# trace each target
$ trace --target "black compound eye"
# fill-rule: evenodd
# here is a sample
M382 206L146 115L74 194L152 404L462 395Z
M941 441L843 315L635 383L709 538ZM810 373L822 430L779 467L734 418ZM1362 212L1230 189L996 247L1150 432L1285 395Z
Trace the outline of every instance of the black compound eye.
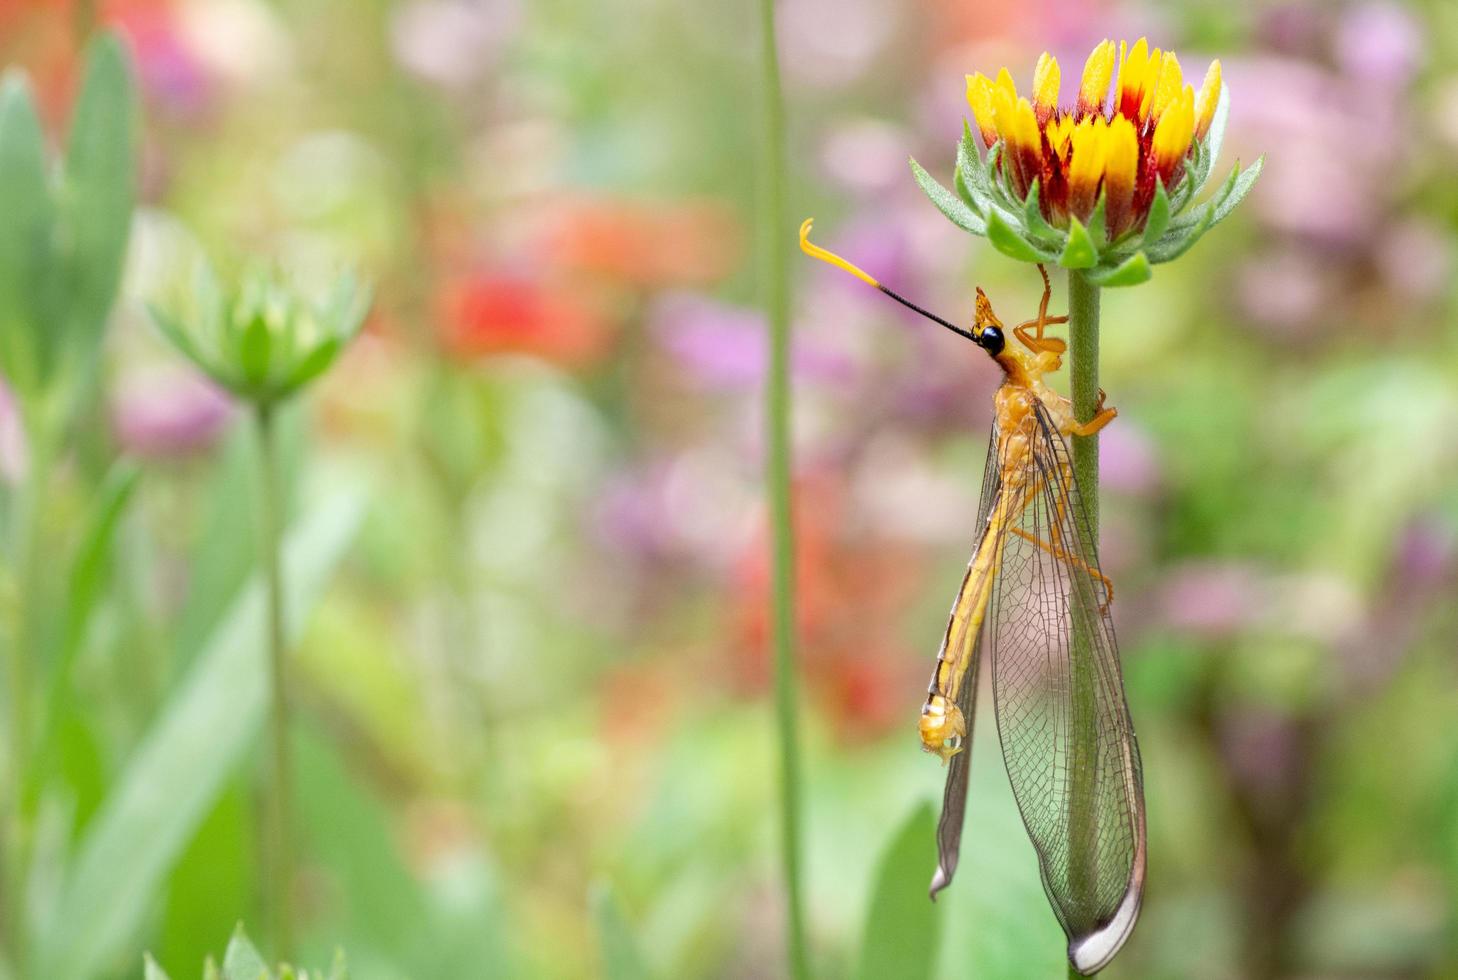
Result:
M978 344L991 355L996 356L1001 353L1005 345L1005 340L1002 331L996 327L989 326L984 328L978 337Z

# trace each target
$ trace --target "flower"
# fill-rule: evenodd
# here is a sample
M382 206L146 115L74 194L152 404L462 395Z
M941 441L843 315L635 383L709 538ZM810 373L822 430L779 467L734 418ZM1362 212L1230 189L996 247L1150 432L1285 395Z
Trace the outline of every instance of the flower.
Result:
M1088 57L1075 98L1070 105L1061 101L1061 70L1056 58L1044 52L1036 64L1030 96L1020 96L1012 76L1004 67L994 79L979 73L967 76L967 100L986 153L979 152L968 126L958 151L956 195L945 189L913 161L913 174L931 199L955 223L1016 258L1084 270L1097 285L1131 285L1149 278L1151 264L1175 259L1238 204L1259 174L1261 162L1242 172L1238 166L1215 198L1196 208L1193 201L1209 177L1221 141L1228 102L1219 60L1212 62L1198 91L1186 82L1178 57L1140 40L1133 45L1103 40Z
M609 326L598 312L565 289L556 289L527 277L490 273L468 277L445 288L441 320L446 346L460 356L473 357L512 354L532 356L567 367L584 367L599 361L608 350L612 339Z
M701 286L716 282L731 271L738 261L740 231L731 214L718 204L706 201L644 203L610 199L569 202L558 210L545 242L548 255L557 265L569 271L634 288L646 289L679 286Z
M370 304L369 290L347 275L341 276L323 297L312 296L263 272L252 273L232 294L224 294L206 264L197 264L189 288L180 290L168 306L152 305L149 311L167 342L233 396L264 406L285 400L322 375L358 333Z
M230 419L230 406L225 395L205 379L179 368L134 372L122 380L113 403L113 424L119 443L129 451L148 457L182 456L207 448L217 439Z

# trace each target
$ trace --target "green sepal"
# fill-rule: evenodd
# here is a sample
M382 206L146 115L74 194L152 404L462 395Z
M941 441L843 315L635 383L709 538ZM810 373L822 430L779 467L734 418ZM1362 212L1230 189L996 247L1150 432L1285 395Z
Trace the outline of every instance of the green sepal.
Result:
M943 186L912 158L910 164L914 178L923 191L935 206L951 221L960 228L973 234L981 236L986 234L986 224L963 200Z
M1213 224L1216 207L1215 203L1211 202L1202 208L1199 217L1193 225L1186 225L1163 236L1157 244L1149 249L1151 257L1157 263L1169 262L1181 256L1193 246Z
M336 337L330 337L317 345L306 355L298 361L297 365L285 381L282 387L288 392L293 392L308 385L330 368L343 348L346 340Z
M1149 247L1157 242L1168 226L1171 218L1170 201L1162 181L1155 177L1155 191L1147 218L1141 243L1142 247Z
M1162 238L1161 245L1174 238L1182 238L1186 230L1197 225L1205 224L1207 214L1211 212L1232 193L1240 176L1240 169L1237 164L1217 192L1207 201L1196 209L1189 210L1171 223Z
M1040 181L1036 178L1030 187L1022 208L1023 226L1025 233L1041 240L1059 240L1063 235L1045 221L1041 213L1040 202Z
M1263 170L1264 154L1245 170L1240 172L1238 162L1233 173L1238 174L1232 182L1230 188L1216 206L1213 220L1209 223L1212 227L1227 218L1244 199L1252 188Z
M225 951L222 969L224 980L266 980L271 972L259 953L246 936L240 923L235 930Z
M237 336L236 353L241 374L251 387L262 388L268 379L273 355L274 340L264 310L257 310L245 323Z
M1054 257L1054 253L1048 253L1036 247L1021 236L1004 220L998 212L994 211L987 216L987 238L998 250L1012 258L1029 262L1050 262Z
M1099 257L1098 249L1088 231L1076 217L1070 217L1070 225L1067 235L1067 242L1063 251L1058 260L1059 265L1068 269L1089 269L1097 264Z
M1151 259L1158 263L1168 262L1183 255L1208 230L1229 216L1247 195L1262 171L1264 158L1260 157L1249 169L1241 171L1237 164L1221 191L1199 210L1199 214L1192 219L1178 222L1149 249Z
M1152 277L1152 267L1149 259L1143 251L1138 251L1120 264L1111 268L1098 268L1083 273L1087 280L1097 286L1108 288L1123 287L1137 285L1147 281Z

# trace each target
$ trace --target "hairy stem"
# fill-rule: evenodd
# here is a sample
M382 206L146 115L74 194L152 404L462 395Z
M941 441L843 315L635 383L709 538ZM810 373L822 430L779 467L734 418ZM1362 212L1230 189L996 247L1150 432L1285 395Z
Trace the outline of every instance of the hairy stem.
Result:
M1096 697L1090 633L1097 625L1076 616L1072 624L1071 651L1072 780L1069 803L1069 877L1072 895L1091 898L1097 880L1096 853L1095 777L1097 769ZM1099 388L1099 330L1100 290L1075 270L1068 271L1069 312L1069 351L1072 403L1077 422L1088 422L1095 415ZM1087 517L1086 554L1096 557L1099 531L1099 463L1098 434L1073 438L1072 453L1074 473ZM1067 975L1072 978L1080 976L1070 964Z
M795 657L794 555L790 489L791 465L790 429L788 244L792 230L786 220L787 172L784 108L778 61L774 0L760 0L765 140L762 222L765 245L766 306L770 325L769 365L765 389L768 455L767 478L773 542L772 609L776 712L779 758L782 852L789 974L796 980L805 980L810 974L804 919L800 836L801 818L801 773L798 725L798 696Z
M286 959L292 957L294 860L289 737L290 707L286 662L280 545L283 523L283 506L276 419L272 405L262 404L256 409L260 455L260 516L261 556L266 589L267 623L271 701L270 738L271 763L265 804L268 863L266 903L277 958Z

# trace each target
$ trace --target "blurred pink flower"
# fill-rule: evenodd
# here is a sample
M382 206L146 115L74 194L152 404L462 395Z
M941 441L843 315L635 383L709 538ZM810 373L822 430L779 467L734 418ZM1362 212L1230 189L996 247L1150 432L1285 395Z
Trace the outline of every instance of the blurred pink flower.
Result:
M777 5L777 18L784 70L790 78L821 88L839 88L864 75L894 34L896 5L888 0L786 0Z
M1431 300L1445 294L1450 284L1453 264L1452 247L1449 237L1440 227L1423 218L1391 223L1383 232L1377 243L1376 262L1394 291L1413 301Z
M218 437L232 416L231 403L222 391L196 374L182 369L167 368L142 371L123 378L113 399L113 424L118 440L127 451L143 456L162 457L186 455L207 449Z
M1389 1L1361 4L1347 12L1340 22L1335 41L1337 59L1346 73L1368 85L1399 88L1409 83L1421 65L1425 54L1423 30L1413 15L1401 5Z
M214 89L213 81L203 63L186 43L173 8L150 0L113 0L105 6L106 19L121 29L130 41L143 91L150 104L189 117L206 110L212 100Z
M1393 569L1411 586L1431 586L1441 582L1453 574L1458 564L1458 527L1436 516L1430 515L1413 520L1398 537Z
M1145 432L1134 421L1121 418L1117 424L1105 429L1100 439L1099 475L1103 487L1134 496L1143 496L1155 492L1161 481L1161 471L1155 445Z
M1232 90L1259 93L1259 98L1245 100L1232 119L1229 150L1247 161L1261 148L1279 145L1282 152L1268 155L1266 169L1252 197L1261 216L1278 230L1340 245L1360 245L1381 222L1390 197L1391 174L1409 145L1400 137L1405 127L1400 99L1366 85L1361 78L1345 78L1310 63L1282 57L1232 59L1225 64L1225 77ZM1354 131L1364 134L1358 141L1351 138Z
M392 48L396 58L406 69L425 80L449 88L463 88L481 77L494 63L501 46L519 26L522 17L518 0L417 0L396 9L390 27Z
M650 328L659 344L676 360L679 366L707 388L723 390L757 390L765 369L769 331L762 312L726 304L693 293L672 293L655 301L649 316ZM842 354L797 338L793 345L791 369L797 381L827 384L846 383L854 376L854 364Z
M1159 594L1159 607L1165 622L1176 629L1207 639L1224 638L1238 631L1254 617L1263 588L1258 572L1248 565L1212 561L1187 563L1168 572Z
M826 135L820 152L821 166L825 172L850 190L864 194L876 194L898 189L908 177L907 148L912 145L912 136L901 127L874 119L862 117L847 120L836 126Z
M1291 339L1305 335L1327 307L1327 299L1336 285L1327 261L1313 251L1288 247L1278 247L1254 254L1239 266L1236 295L1244 314L1256 324L1271 329Z

